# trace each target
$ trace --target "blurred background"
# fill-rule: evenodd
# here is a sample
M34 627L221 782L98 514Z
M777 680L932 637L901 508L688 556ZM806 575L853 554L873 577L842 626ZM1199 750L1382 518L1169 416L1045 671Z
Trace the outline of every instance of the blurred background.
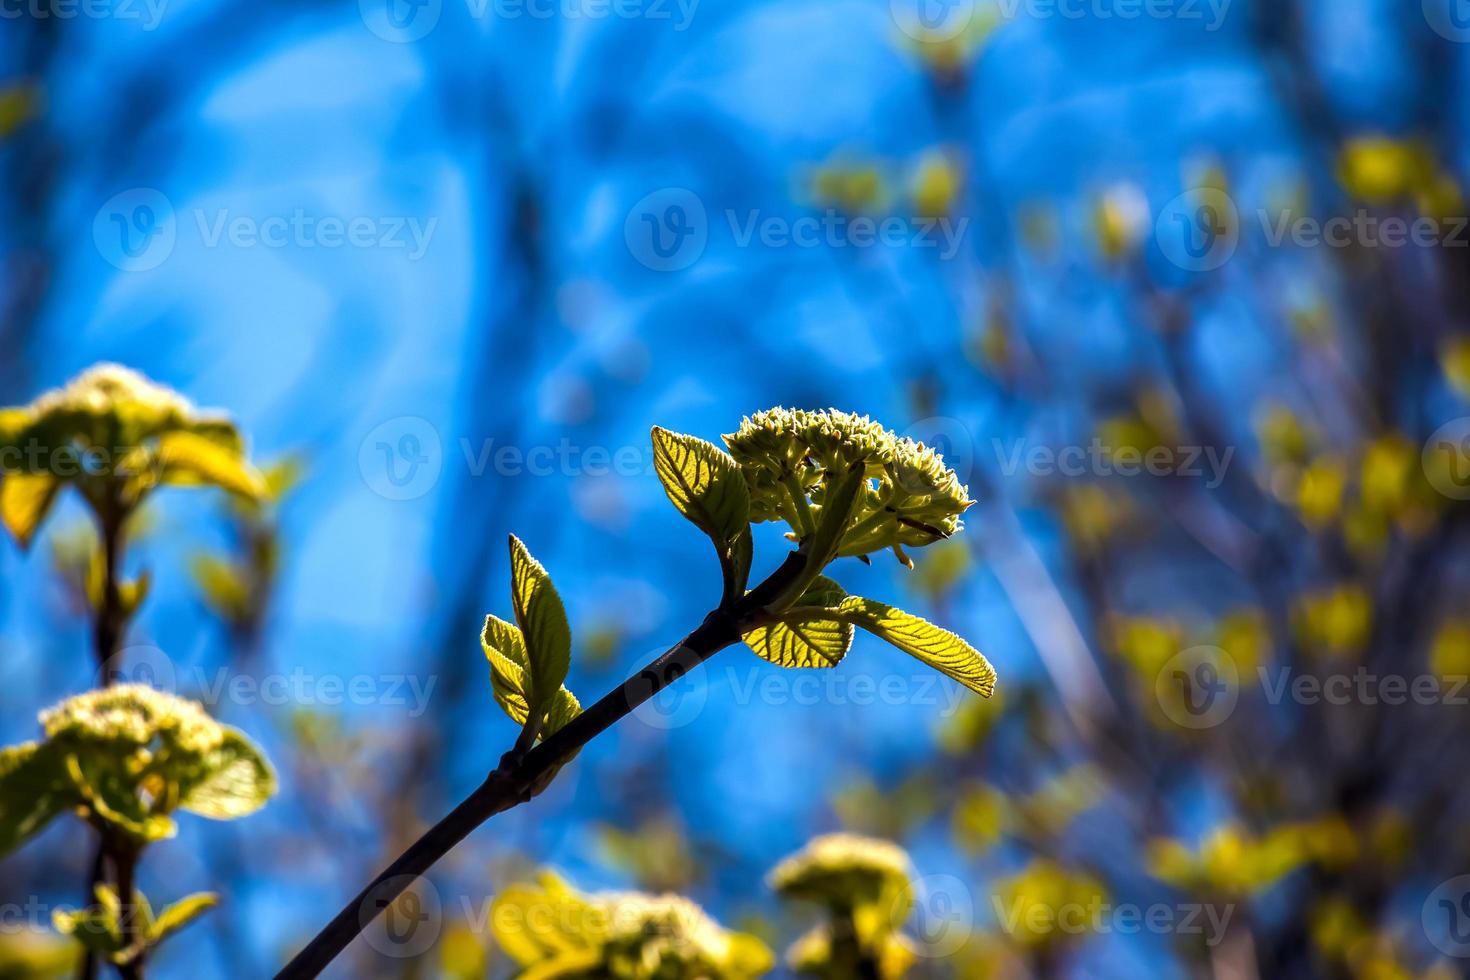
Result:
M282 788L263 813L236 825L184 818L179 839L149 851L140 884L152 896L216 888L224 906L157 953L154 976L231 977L272 973L389 859L479 783L516 735L493 701L477 636L485 613L509 614L506 534L514 530L547 565L567 603L576 642L570 686L589 704L695 626L721 587L706 541L670 507L651 469L651 424L714 439L771 405L856 410L942 450L977 499L962 536L898 562L836 565L845 586L923 614L974 641L1000 670L998 695L986 703L867 636L834 672L783 672L736 647L592 743L542 797L480 829L431 875L431 926L406 946L371 931L333 968L338 976L511 976L484 920L496 890L548 865L585 889L675 890L781 951L808 921L773 897L764 875L815 834L843 829L900 842L919 877L916 977L1453 977L1470 961L1470 799L1460 765L1469 711L1470 238L1462 189L1470 163L1470 10L1462 0L786 0L435 0L238 4L201 0L14 0L0 8L0 403L21 405L101 359L121 362L235 417L281 493L269 508L241 511L215 492L160 494L128 556L154 587L127 639L131 675L195 698L266 746ZM97 682L72 572L87 516L70 498L29 550L0 546L0 740L34 738L36 712ZM90 856L84 827L64 820L0 865L0 964L43 948L52 909L79 900ZM771 525L757 528L757 575L778 564L785 544Z

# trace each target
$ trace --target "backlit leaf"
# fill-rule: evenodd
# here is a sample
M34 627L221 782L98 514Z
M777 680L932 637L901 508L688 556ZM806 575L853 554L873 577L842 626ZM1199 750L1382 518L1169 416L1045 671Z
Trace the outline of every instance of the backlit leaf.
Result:
M851 647L854 630L852 624L835 619L805 616L799 612L772 625L759 627L746 634L743 640L757 655L776 665L791 668L815 668L832 667L841 661ZM835 608L846 598L846 593L837 583L825 577L818 577L793 607Z
M192 432L177 431L166 433L159 438L156 453L160 482L177 485L211 485L254 499L263 498L268 491L264 479L243 456L209 435Z
M744 477L734 459L714 444L696 437L654 427L652 431L655 470L670 500L680 512L712 538L723 557L728 554L729 547L749 525L749 494Z
M996 679L995 671L983 655L958 636L922 619L880 602L852 595L837 607L843 619L870 632L987 698L993 693Z
M151 924L147 934L148 946L156 945L181 929L205 912L218 904L218 897L212 893L203 892L190 895L170 905L161 911Z
M512 534L510 541L513 607L525 646L528 678L525 693L532 712L538 715L549 710L568 673L570 662L571 634L563 604L544 567L534 559L521 541Z
M61 480L47 473L17 473L0 476L0 520L15 538L22 548L28 547L36 531L48 513L62 484Z
M0 750L0 855L6 854L44 827L50 820L75 804L76 800L65 772L60 751L49 743L32 742Z
M180 784L180 808L213 819L230 819L246 815L260 809L274 793L276 788L275 774L263 756L243 734L233 729L225 728L223 744L206 755L198 777Z

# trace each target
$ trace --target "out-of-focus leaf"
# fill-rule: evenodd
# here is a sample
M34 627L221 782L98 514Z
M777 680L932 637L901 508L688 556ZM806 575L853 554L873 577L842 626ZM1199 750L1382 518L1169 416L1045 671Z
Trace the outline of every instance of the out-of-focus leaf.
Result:
M180 783L179 808L213 819L232 819L250 814L261 808L276 791L276 776L262 754L241 732L226 727L222 745L206 754L199 766L197 777Z
M192 894L169 905L159 913L147 931L147 942L149 946L154 946L186 926L201 915L218 904L218 896L212 893L203 892Z
M51 743L32 742L0 750L0 856L8 853L40 830L53 818L75 804L76 798L66 774L61 752Z
M28 548L37 530L51 508L62 485L62 480L45 473L16 473L0 476L0 519L22 548Z
M244 457L216 440L194 432L167 432L159 438L155 458L161 482L177 485L212 485L252 499L260 499L266 495L267 487L264 479Z

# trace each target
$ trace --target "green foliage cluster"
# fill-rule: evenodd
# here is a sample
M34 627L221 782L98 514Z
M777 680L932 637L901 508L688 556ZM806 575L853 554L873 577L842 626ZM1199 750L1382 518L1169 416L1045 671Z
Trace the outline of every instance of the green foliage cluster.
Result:
M752 558L751 522L784 520L805 561L802 572L739 626L746 645L761 658L782 667L823 668L836 666L850 650L856 628L862 628L986 697L993 693L996 674L986 658L957 635L885 603L852 595L821 573L834 559L890 549L912 567L903 546L922 547L948 538L962 528L960 516L972 503L964 486L933 449L897 436L869 418L833 410L807 411L776 408L744 419L738 431L724 437L731 453L697 437L653 428L655 470L672 504L711 539L724 576L722 608L729 609L746 594ZM579 702L563 685L570 659L570 634L563 606L544 569L514 536L511 540L512 598L516 624L488 616L481 637L497 702L524 730L523 748L555 733L580 712Z
M497 945L522 968L518 980L746 980L764 975L775 967L774 955L758 937L724 929L690 900L674 894L652 895L630 891L583 895L553 873L542 871L534 883L513 884L497 896L490 911L491 926ZM913 905L912 869L906 852L888 841L847 834L818 837L774 868L768 882L783 898L817 905L825 919L795 942L786 956L790 968L803 975L835 980L863 977L897 980L906 974L915 958L913 944L900 930Z
M262 479L246 459L241 436L232 422L220 415L199 412L185 398L129 369L110 363L91 368L60 389L45 393L28 406L0 410L0 470L6 478L0 484L0 519L23 546L28 544L64 486L73 485L98 515L117 521L137 507L150 491L161 485L215 486L254 498L265 492Z
M848 834L834 834L815 838L804 849L781 862L770 874L770 884L782 897L816 904L824 910L826 919L796 941L786 955L791 967L801 974L828 980L864 976L898 980L907 973L915 957L912 943L900 930L913 904L912 870L907 854L897 845L878 839Z
M757 937L724 929L696 904L680 896L623 892L588 895L578 892L553 873L542 872L535 883L510 886L497 897L490 911L492 931L499 946L523 968L519 980L746 980L766 974L774 962L770 950Z
M0 856L15 849L64 812L72 811L98 832L98 871L110 870L112 879L91 882L91 906L52 914L56 930L75 939L88 955L114 964L124 977L141 977L144 961L156 946L217 903L212 893L192 894L158 911L133 884L137 862L148 844L176 835L175 813L183 811L214 819L233 819L257 811L276 790L275 775L261 751L242 732L214 721L199 704L139 684L120 684L77 695L40 714L44 738L0 750ZM58 543L57 564L76 587L95 620L95 656L108 681L126 627L147 595L149 578L123 579L124 549L128 531L152 490L164 485L220 487L247 503L263 499L268 485L246 458L242 437L227 417L197 411L185 398L127 368L102 363L27 406L0 409L0 520L23 548L28 547L64 486L75 488L91 512L98 532Z
M245 816L260 808L275 791L275 775L259 750L240 731L212 720L199 704L140 685L115 685L70 698L39 716L46 738L0 750L0 855L15 848L60 814L70 809L105 833L122 834L139 846L175 835L176 827L172 814L179 809L219 820Z

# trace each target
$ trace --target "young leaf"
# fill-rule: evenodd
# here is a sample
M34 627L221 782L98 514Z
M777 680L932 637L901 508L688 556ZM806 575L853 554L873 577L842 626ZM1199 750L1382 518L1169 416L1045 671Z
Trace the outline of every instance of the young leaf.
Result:
M724 571L726 600L730 600L742 594L749 568L749 533L750 499L745 477L734 459L717 446L699 438L654 427L652 431L655 470L670 500L681 513L711 538Z
M60 751L50 743L32 742L0 750L0 855L6 854L44 827L50 820L74 805L76 801L64 769Z
M529 711L525 681L527 656L522 635L518 628L493 616L488 616L481 637L482 647L491 667L492 689L497 702L510 718L523 726L529 716ZM558 731L582 710L578 701L564 686L557 691L540 734L543 739Z
M12 473L0 477L0 519L24 550L28 547L36 531L48 513L63 482L47 473Z
M524 726L530 712L526 689L527 656L521 632L517 627L492 615L487 615L481 638L482 648L491 667L492 690L496 701L511 719Z
M205 435L181 431L167 432L159 438L156 459L162 483L179 485L213 485L252 499L261 499L267 494L267 487L261 474L238 452Z
M653 427L652 432L655 470L670 500L680 512L712 538L723 554L749 523L749 495L745 479L734 459L714 444L696 437Z
M526 664L529 677L525 692L532 712L538 715L549 710L568 673L570 662L571 635L563 604L543 566L532 557L522 542L512 534L510 541L513 607L526 649Z
M223 744L207 754L196 777L189 780L180 780L180 808L213 819L231 819L247 815L261 808L274 793L276 788L275 774L261 753L241 732L225 727Z
M151 924L146 935L147 946L154 946L183 928L199 916L219 903L217 896L212 893L203 892L190 895L166 907Z
M836 556L842 537L848 529L859 496L868 480L862 463L858 462L842 473L828 476L830 484L826 489L817 528L809 542L807 550L816 569L822 568Z
M794 615L781 617L779 622L751 630L744 637L745 643L760 657L778 666L792 668L819 668L836 666L850 649L854 630L850 623L809 613L811 609L836 608L846 597L846 592L837 583L828 578L819 576L793 606Z
M850 596L841 603L837 611L844 620L865 629L985 697L992 696L997 674L984 656L955 634L886 604L857 596Z

